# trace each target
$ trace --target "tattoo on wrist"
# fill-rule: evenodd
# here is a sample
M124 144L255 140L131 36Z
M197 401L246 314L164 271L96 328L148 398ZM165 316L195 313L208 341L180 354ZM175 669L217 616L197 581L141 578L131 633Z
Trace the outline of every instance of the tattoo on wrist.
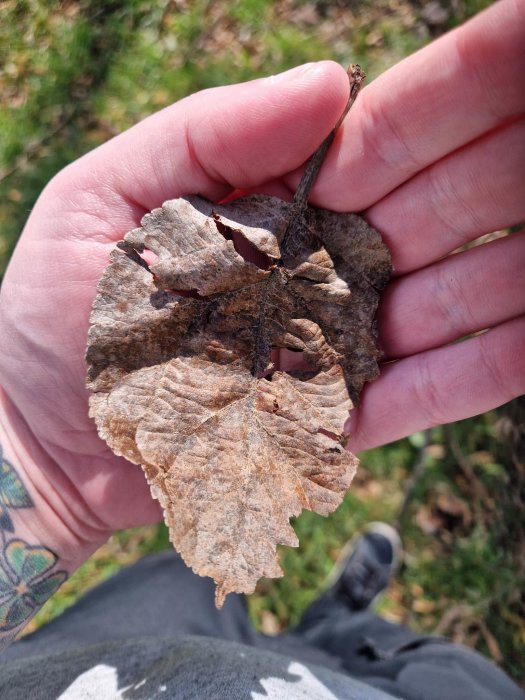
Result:
M67 572L56 568L58 557L53 551L39 544L31 544L16 536L11 511L24 508L32 508L34 505L14 466L3 457L3 452L0 445L0 539L1 543L0 564L0 651L8 645L20 627L30 619L33 615L53 594L67 578Z

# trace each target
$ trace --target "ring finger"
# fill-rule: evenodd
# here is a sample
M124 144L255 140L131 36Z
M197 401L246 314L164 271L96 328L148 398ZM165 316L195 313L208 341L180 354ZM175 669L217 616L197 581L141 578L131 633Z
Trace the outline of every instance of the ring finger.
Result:
M444 345L471 333L491 327L525 313L525 229L519 233L502 238L449 257L431 266L396 279L386 288L378 314L381 343L386 359L400 358Z

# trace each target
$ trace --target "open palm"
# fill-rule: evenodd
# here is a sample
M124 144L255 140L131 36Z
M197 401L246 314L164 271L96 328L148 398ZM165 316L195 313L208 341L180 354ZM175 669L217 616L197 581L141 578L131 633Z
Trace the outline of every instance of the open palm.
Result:
M395 278L385 293L379 313L381 343L386 361L381 378L368 386L352 421L353 451L388 442L425 427L470 416L503 403L525 390L525 231L452 256L446 255L482 234L525 220L525 98L523 89L525 5L508 1L494 6L474 20L391 69L363 91L335 140L310 199L315 205L339 211L360 211L381 232L393 255ZM42 479L54 486L53 508L88 540L103 540L112 529L158 520L159 513L139 468L111 454L88 417L84 354L89 314L97 283L116 241L140 222L142 215L167 199L194 192L216 201L239 189L290 197L300 177L301 166L333 126L347 101L348 83L343 68L328 62L304 66L281 76L198 93L154 115L66 168L46 187L32 213L4 280L0 311L2 396L12 430L37 458ZM471 334L477 334L461 343L452 342Z

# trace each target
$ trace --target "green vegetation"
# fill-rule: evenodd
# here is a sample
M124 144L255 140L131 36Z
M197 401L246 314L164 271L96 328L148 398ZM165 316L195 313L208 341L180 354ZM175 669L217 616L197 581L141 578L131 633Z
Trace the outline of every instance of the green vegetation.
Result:
M34 201L52 175L69 162L154 111L196 90L280 71L305 61L331 57L343 64L359 60L371 78L441 32L489 4L486 0L457 0L442 25L430 26L421 19L421 4L400 0L355 3L296 0L246 0L236 3L202 0L90 0L4 0L0 33L0 269L1 275ZM525 579L523 510L525 479L523 450L500 438L513 436L512 427L524 423L524 408L519 416L493 413L363 454L363 466L343 505L327 520L306 512L294 523L302 545L296 550L282 550L284 579L261 582L257 594L249 598L253 622L269 633L295 623L318 591L345 541L371 520L397 521L408 489L410 493L400 524L407 554L402 570L380 605L382 614L425 630L447 634L491 656L516 678L524 679L525 637ZM33 628L58 615L90 587L141 556L168 547L166 530L162 525L116 533L62 588L31 623Z

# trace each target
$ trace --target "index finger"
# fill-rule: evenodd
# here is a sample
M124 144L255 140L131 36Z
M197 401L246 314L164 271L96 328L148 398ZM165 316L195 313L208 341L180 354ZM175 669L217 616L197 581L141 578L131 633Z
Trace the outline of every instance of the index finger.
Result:
M347 119L328 156L311 198L316 205L339 211L361 211L373 204L424 168L525 110L525 93L523 82L525 71L525 1L501 0L472 20L404 60L383 74L364 89Z

